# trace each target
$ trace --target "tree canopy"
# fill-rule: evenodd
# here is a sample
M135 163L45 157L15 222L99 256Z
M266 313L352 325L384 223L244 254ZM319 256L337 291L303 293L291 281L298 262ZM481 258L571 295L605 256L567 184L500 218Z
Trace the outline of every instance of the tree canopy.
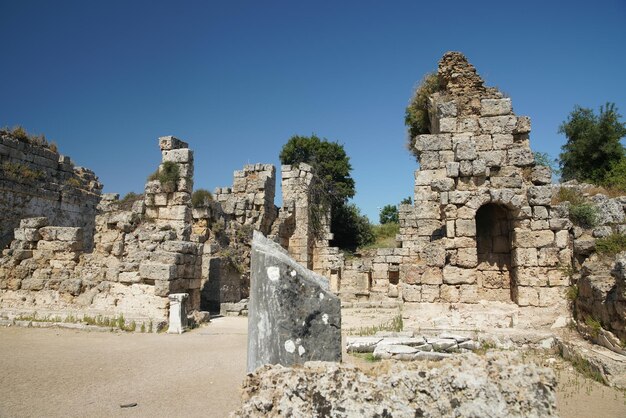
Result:
M620 121L621 116L617 111L616 105L608 102L605 106L601 106L599 115L594 114L593 110L576 106L567 119L559 128L559 133L566 134L567 142L563 147L560 156L560 163L562 180L566 181L574 179L599 184L606 184L609 180L611 169L620 171L621 162L626 156L624 147L619 140L626 135L626 125Z
M282 164L296 165L303 162L311 165L314 169L319 181L313 185L313 190L318 206L311 206L311 217L314 224L319 215L315 210L331 211L331 230L334 235L331 245L346 249L354 250L359 246L369 243L373 238L369 221L365 216L361 214L356 206L347 204L349 198L353 197L355 193L355 184L350 174L352 168L349 159L342 145L336 142L331 142L313 135L309 137L303 136L293 136L283 147L280 154L280 160Z
M398 210L397 206L389 204L383 207L380 212L379 217L379 224L394 223L398 223L399 219Z

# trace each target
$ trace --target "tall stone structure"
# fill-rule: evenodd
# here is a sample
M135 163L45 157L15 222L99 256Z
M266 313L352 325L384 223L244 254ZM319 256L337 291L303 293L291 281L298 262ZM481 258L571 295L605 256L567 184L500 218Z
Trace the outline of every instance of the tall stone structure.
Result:
M522 306L546 306L564 302L564 289L569 283L559 267L571 265L572 253L568 230L570 223L551 207L552 188L550 169L536 165L529 144L530 119L514 115L511 101L495 89L486 87L474 68L461 53L451 52L444 55L439 64L438 77L442 90L431 96L429 109L431 133L415 137L415 149L421 167L415 173L414 206L402 205L400 215L402 248L409 248L409 256L402 261L408 266L399 273L406 301L423 301L475 302L479 300L513 301Z

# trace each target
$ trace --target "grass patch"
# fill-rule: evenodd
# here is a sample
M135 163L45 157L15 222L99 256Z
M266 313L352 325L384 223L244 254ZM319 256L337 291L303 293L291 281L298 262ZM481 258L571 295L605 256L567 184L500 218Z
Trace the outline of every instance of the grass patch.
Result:
M599 254L609 256L614 256L621 252L626 250L626 235L614 233L606 237L597 239L595 244L596 252Z
M148 179L151 181L157 180L163 185L170 183L175 184L179 180L180 176L179 168L178 164L170 161L165 161L157 170L157 171L150 175Z
M380 358L376 358L373 353L348 353L351 355L355 357L360 358L369 363L381 362L380 361L382 360Z
M590 329L590 334L596 339L599 335L600 331L602 328L602 326L600 322L591 316L587 316L585 319L585 323Z
M497 348L496 344L492 341L482 341L480 347L474 351L474 353L480 355L484 355L489 351Z
M373 243L366 245L360 249L364 250L376 248L396 248L396 236L399 232L399 223L389 222L389 223L377 225L373 225L372 227L375 239Z
M401 332L404 328L403 320L401 314L399 314L394 317L388 322L383 324L366 327L362 327L356 330L355 334L359 336L370 336L382 331L387 332Z
M67 179L65 183L69 186L76 188L80 188L82 185L79 179L75 177L69 177L71 178Z
M570 362L575 370L582 375L587 378L606 385L606 382L601 372L595 367L586 359L576 354L575 354L565 360ZM562 358L564 353L560 352Z
M2 163L1 167L6 177L14 181L24 182L31 183L40 179L44 177L44 173L39 170L35 170L31 169L28 165L17 162L6 161Z
M572 188L561 187L556 195L553 199L552 203L556 204L564 202L569 202L573 205L580 205L585 203L586 201L582 195Z
M577 285L572 285L568 287L566 295L567 299L571 302L573 302L577 300L579 293L579 289Z

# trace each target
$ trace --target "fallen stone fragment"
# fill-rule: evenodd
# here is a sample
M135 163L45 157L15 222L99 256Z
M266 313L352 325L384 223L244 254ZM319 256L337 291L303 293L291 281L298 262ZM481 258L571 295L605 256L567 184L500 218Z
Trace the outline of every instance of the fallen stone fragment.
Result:
M408 346L404 345L378 344L373 352L373 356L378 359L391 359L391 358L403 360L411 360L413 356L408 356L416 353L418 349Z
M255 231L253 236L251 258L251 278L248 329L248 356L247 371L251 372L265 364L295 365L313 360L340 361L342 349L341 340L341 315L339 298L330 291L327 279L301 266L290 257L282 247Z
M481 356L469 353L456 355L436 363L415 362L401 363L386 362L363 370L353 365L322 362L309 362L299 367L289 368L278 365L261 367L247 376L243 384L243 404L231 417L280 417L285 416L308 417L324 416L335 417L417 417L549 417L556 416L555 376L552 370L523 359L519 353L494 352ZM439 355L443 353L417 353Z
M347 352L365 353L369 353L373 352L377 344L383 340L379 337L347 337L346 348Z

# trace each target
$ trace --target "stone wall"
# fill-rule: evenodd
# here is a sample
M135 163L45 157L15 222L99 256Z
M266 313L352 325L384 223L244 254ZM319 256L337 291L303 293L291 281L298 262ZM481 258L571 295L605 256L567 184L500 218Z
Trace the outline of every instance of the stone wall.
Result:
M203 245L190 241L191 229L191 209L190 200L193 170L193 155L184 142L172 137L162 137L159 141L162 152L162 168L168 161L177 165L180 178L172 184L161 184L157 179L147 182L145 196L126 207L127 202L121 202L116 194L104 194L97 208L92 251L86 253L83 239L85 232L82 228L49 226L50 220L46 218L24 219L15 231L15 238L0 260L0 309L5 312L33 312L53 314L98 315L109 318L122 315L128 320L163 323L167 320L169 306L168 295L175 293L189 293L188 306L192 309L199 309Z
M47 147L17 139L9 132L2 130L0 134L0 248L4 248L13 238L13 230L19 226L21 218L34 217L46 217L55 225L82 227L86 231L83 235L85 248L91 248L96 210L102 186L92 171L74 165L70 159Z

